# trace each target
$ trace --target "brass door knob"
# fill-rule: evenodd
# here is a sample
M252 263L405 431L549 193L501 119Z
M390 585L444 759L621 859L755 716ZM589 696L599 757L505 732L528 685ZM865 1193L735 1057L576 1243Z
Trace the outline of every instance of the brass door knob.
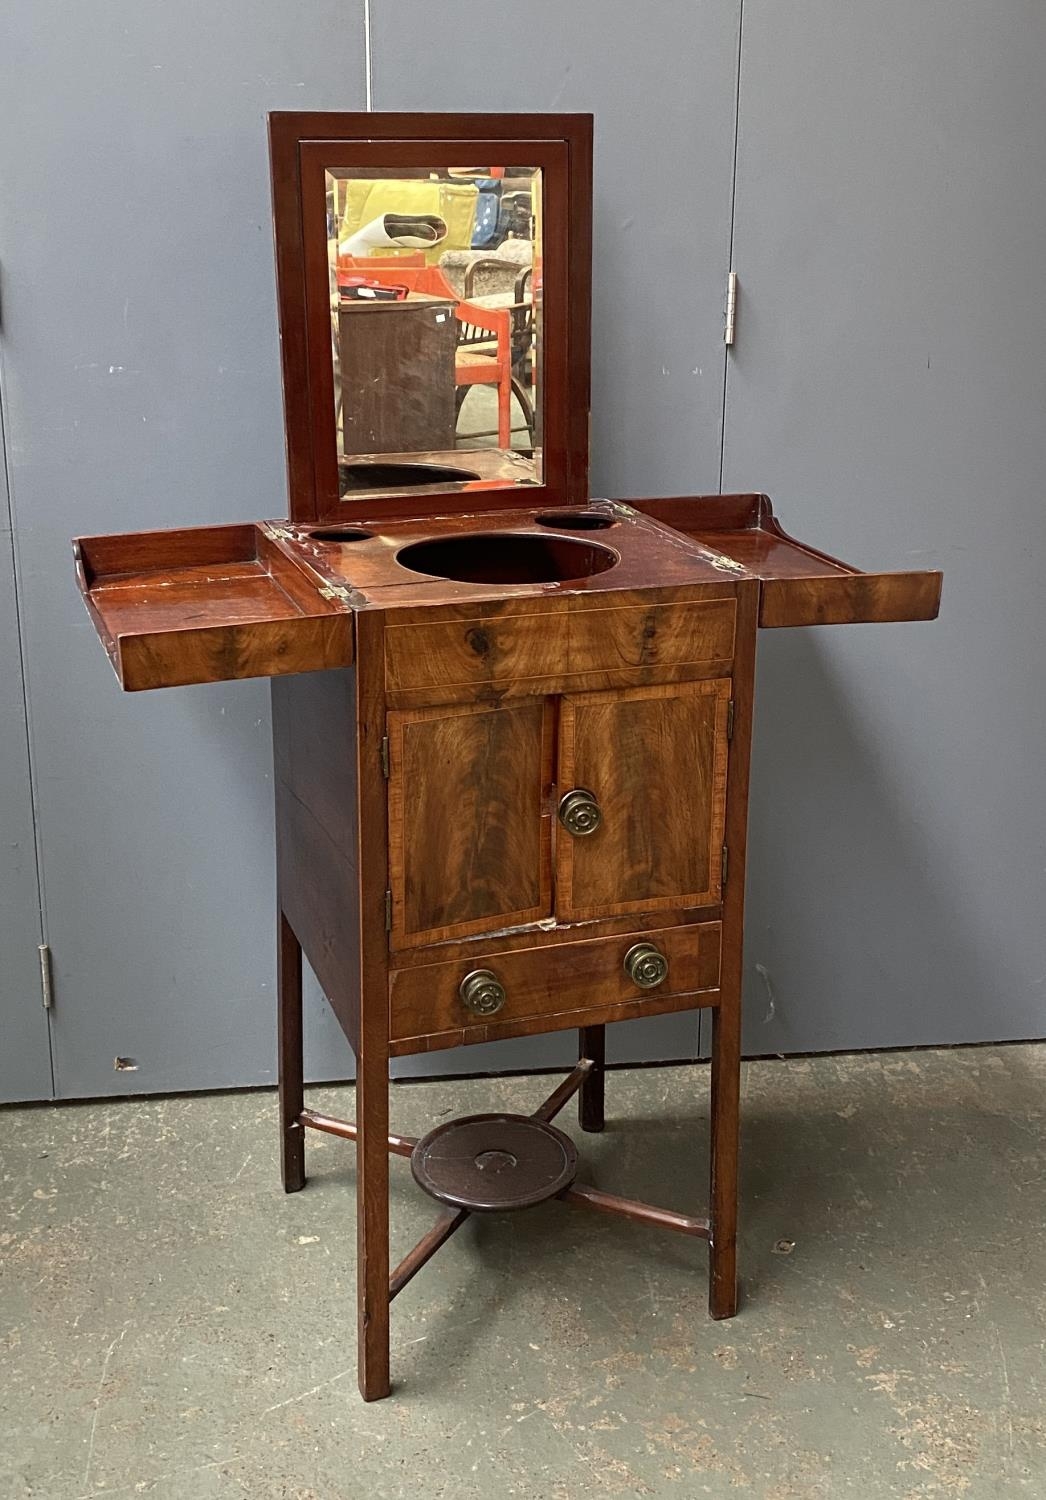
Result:
M475 1015L486 1016L494 1014L502 1008L506 999L505 988L490 970L480 969L471 972L462 980L459 989L459 995L465 1007Z
M630 948L624 957L624 969L634 984L643 989L651 989L657 987L668 977L668 961L664 954L652 943L640 942Z
M558 815L561 822L568 832L577 837L587 836L595 832L602 822L602 813L593 793L587 790L579 788L570 791L563 796L558 807Z

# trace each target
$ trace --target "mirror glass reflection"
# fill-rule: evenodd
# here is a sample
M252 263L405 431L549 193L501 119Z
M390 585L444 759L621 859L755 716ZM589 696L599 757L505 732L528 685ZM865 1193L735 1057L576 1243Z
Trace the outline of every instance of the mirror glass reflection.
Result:
M501 165L437 168L332 168L326 172L327 231L339 482L342 496L461 483L474 487L541 483L541 170Z

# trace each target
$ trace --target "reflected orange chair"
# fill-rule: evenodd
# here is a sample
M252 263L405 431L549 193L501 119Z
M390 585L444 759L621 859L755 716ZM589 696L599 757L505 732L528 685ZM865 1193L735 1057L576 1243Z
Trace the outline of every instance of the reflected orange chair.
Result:
M475 384L496 384L498 391L498 415L497 438L499 448L509 448L511 443L511 397L512 393L511 318L510 310L481 307L473 303L458 302L456 316L460 326L455 366L459 413L469 387Z

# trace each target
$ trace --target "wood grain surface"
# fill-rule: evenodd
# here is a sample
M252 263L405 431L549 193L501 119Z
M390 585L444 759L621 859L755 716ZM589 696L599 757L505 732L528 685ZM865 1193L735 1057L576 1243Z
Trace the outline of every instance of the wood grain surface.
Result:
M463 705L388 714L390 763L389 810L393 946L429 943L495 927L508 927L552 916L550 815L554 704L536 697L503 706Z
M731 680L716 680L647 687L621 692L566 695L561 705L556 796L578 787L592 792L603 814L596 832L578 838L557 826L556 847L557 914L565 920L709 903L719 901L726 798L727 725Z

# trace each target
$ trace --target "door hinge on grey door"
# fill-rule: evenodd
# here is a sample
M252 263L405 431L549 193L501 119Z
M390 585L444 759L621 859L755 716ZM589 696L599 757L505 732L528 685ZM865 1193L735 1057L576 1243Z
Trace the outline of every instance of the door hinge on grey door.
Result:
M381 764L384 778L388 779L390 775L390 748L389 735L382 736L380 751Z
M731 270L728 274L724 342L727 347L732 347L735 342L738 284L736 271Z
M38 948L42 998L42 1004L45 1009L52 1009L54 1003L51 958L51 952L48 944L40 944Z

